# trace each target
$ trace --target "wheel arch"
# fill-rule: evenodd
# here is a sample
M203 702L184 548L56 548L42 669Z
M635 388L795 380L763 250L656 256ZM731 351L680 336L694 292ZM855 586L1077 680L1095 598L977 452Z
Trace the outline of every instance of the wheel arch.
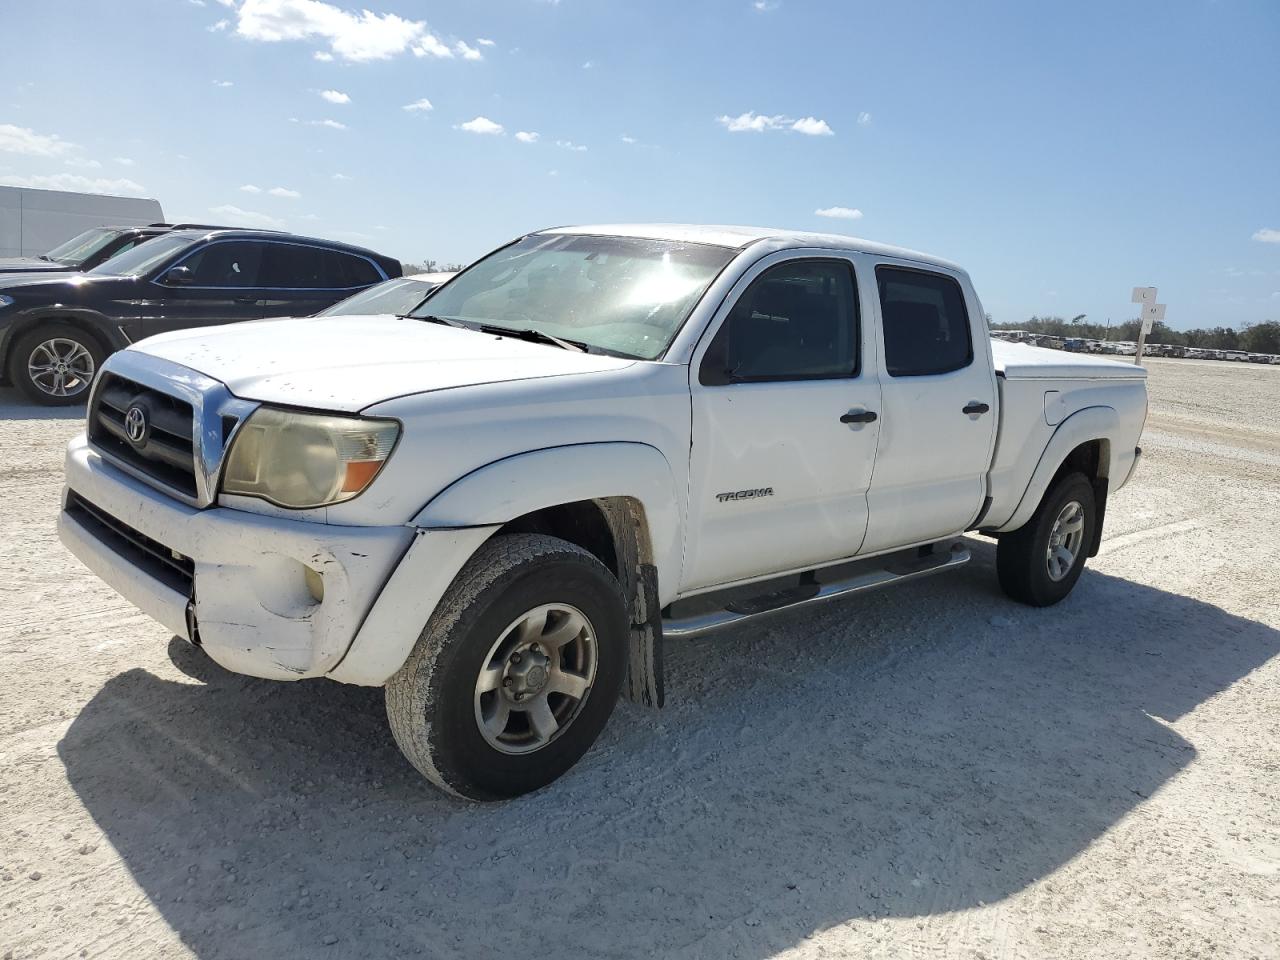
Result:
M70 308L55 308L50 311L20 315L5 329L0 337L0 374L6 378L10 376L13 345L22 337L43 324L65 323L78 329L95 340L108 355L128 345L127 339L121 334L112 335L109 320L96 312Z

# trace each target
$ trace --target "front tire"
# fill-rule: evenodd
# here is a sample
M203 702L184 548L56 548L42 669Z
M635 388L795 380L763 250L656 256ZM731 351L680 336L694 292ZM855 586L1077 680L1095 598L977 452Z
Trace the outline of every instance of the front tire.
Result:
M621 590L615 578L595 557L569 542L542 534L499 535L481 547L463 568L441 600L403 667L386 683L385 700L392 733L404 755L427 778L450 793L472 800L498 800L520 795L551 783L575 764L601 733L618 699L626 668L627 619Z
M1061 477L1046 493L1036 511L1023 527L1001 536L997 549L997 571L1001 587L1008 596L1025 604L1042 607L1056 604L1070 593L1082 573L1097 519L1093 486L1084 474L1075 472Z
M28 398L41 405L62 406L82 403L87 400L91 384L106 357L106 351L95 337L68 323L56 322L43 324L17 338L11 352L10 379Z

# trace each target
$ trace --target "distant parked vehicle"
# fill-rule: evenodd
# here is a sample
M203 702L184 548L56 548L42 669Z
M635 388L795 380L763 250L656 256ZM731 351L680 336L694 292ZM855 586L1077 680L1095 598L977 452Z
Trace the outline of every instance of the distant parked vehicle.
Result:
M1252 363L1257 363L1266 364L1271 362L1271 355L1255 353L1250 353L1248 356L1248 361Z
M427 273L391 279L355 294L319 312L316 316L380 315L402 316L420 304L430 292L455 275L451 273Z
M61 405L84 401L94 376L109 353L156 333L269 317L309 315L363 289L401 274L400 261L357 247L277 232L218 228L176 230L144 242L83 274L16 276L0 283L0 381L13 383L38 404Z
M0 259L0 274L61 273L91 270L118 254L122 253L148 240L174 230L199 228L214 229L211 225L153 223L142 226L108 226L91 228L39 256ZM5 282L5 277L0 276L0 283Z
M0 258L33 257L50 251L87 230L107 225L140 226L163 221L164 216L159 202L153 199L113 196L0 185Z
M1223 350L1221 359L1234 362L1248 362L1249 355L1246 351L1234 350Z
M1273 355L1269 362L1273 365L1280 365L1280 355Z

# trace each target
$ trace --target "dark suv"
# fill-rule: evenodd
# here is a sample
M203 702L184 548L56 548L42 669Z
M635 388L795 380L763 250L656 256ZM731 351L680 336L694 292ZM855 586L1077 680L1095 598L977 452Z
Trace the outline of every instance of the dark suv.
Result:
M270 231L214 228L172 230L119 254L88 272L53 276L25 275L0 280L0 383L13 383L39 404L62 405L84 401L93 376L109 353L141 338L177 329L272 317L309 315L367 287L403 273L399 261L357 247Z
M73 272L91 270L117 254L124 252L145 241L170 231L195 228L215 229L209 225L155 223L142 226L103 226L89 229L38 257L21 257L0 259L0 274Z

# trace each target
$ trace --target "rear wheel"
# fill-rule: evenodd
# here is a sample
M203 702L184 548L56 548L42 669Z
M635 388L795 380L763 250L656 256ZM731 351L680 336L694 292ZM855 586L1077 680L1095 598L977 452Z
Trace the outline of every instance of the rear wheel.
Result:
M595 557L571 543L542 534L496 536L472 557L441 600L403 668L386 684L386 704L392 732L403 753L427 778L452 793L477 801L514 797L545 786L567 771L595 741L615 706L625 672L627 627L623 598L616 579Z
M46 323L20 336L16 341L11 352L10 375L13 382L25 395L39 404L53 406L79 404L87 399L90 385L105 359L106 352L97 339L71 324L63 323Z
M1011 598L1033 606L1047 606L1057 603L1070 593L1082 572L1097 520L1093 486L1084 474L1076 472L1063 476L1048 490L1036 511L1022 528L1001 536L997 549L997 570L1001 587Z

